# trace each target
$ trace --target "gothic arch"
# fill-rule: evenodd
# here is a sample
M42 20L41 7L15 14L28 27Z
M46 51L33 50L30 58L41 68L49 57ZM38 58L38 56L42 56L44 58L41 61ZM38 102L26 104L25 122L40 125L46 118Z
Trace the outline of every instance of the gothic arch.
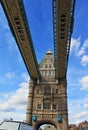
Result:
M38 130L38 128L42 125L46 124L50 124L56 127L57 130L58 130L58 128L55 122L50 120L43 120L36 122L34 130Z

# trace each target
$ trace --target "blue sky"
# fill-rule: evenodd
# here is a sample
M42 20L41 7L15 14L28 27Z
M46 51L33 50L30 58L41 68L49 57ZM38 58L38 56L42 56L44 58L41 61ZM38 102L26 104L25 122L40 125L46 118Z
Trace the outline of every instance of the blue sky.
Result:
M5 118L12 118L15 120L25 120L27 102L28 88L29 76L17 46L15 41L8 26L8 23L5 16L1 6L0 4L0 119L2 120ZM68 81L68 105L69 123L77 123L86 120L88 121L88 17L87 19L88 13L88 0L78 0L76 1L75 16L75 20L73 33L71 41L71 45L69 58L68 69L67 77ZM38 62L40 62L44 56L46 52L50 49L52 52L53 50L53 42L52 21L52 1L47 2L47 0L24 0L24 3L28 21L30 28L34 45L35 50L37 57Z

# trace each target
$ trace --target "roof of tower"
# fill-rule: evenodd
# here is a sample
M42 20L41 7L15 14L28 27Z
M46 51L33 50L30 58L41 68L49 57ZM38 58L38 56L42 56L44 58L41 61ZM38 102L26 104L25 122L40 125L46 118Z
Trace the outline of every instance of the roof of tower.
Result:
M45 65L45 63L50 61L54 63L54 59L53 54L50 50L48 51L47 51L45 56L40 63L39 65L40 69L44 63Z
M48 54L54 54L49 50L45 53Z

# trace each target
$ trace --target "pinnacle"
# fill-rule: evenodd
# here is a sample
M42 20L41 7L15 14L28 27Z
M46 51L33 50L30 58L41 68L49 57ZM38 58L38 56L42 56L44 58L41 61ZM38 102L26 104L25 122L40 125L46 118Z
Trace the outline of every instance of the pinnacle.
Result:
M49 50L45 53L47 54L51 54L53 53Z

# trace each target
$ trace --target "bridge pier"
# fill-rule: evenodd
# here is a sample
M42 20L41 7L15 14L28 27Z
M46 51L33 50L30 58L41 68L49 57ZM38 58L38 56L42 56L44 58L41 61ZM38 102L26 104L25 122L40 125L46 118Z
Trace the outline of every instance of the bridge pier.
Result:
M27 108L26 117L26 123L29 123L27 124L32 125L32 114L33 104L33 100L34 90L35 84L34 86L34 82L31 78L29 82L29 87L28 100Z

